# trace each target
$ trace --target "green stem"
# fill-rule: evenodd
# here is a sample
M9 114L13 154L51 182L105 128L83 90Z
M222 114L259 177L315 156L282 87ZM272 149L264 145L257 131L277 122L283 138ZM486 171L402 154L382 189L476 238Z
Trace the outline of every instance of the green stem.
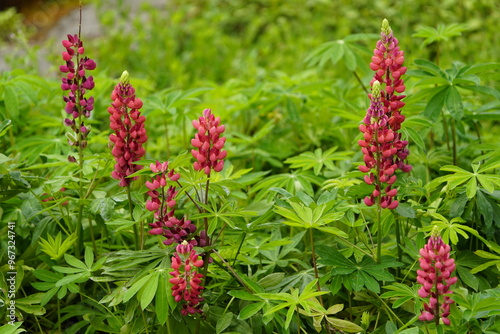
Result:
M242 233L242 237L239 245L235 256L233 262L232 266L234 267L237 259L237 257L241 249L247 234L248 233Z
M354 76L357 80L360 85L367 95L370 93L363 83L363 82L356 72L354 71L352 71L352 72Z
M413 323L417 321L419 316L417 315L415 316L409 321L405 324L403 326L399 327L395 334L399 333L406 328L413 324Z
M445 135L446 143L448 151L450 151L449 135L448 130L448 124L446 118L447 117L443 114L445 113L441 111L443 126L443 130Z
M199 212L202 213L203 211L203 210L198 204L187 191L185 193L187 196L196 207ZM183 188L182 184L178 181L177 180L177 184L178 184L180 188Z
M344 244L354 248L358 250L364 254L370 256L368 257L374 258L374 256L373 252L371 253L368 252L364 250L355 244L354 244L347 240L341 237L337 236L336 236L340 242Z
M381 207L381 203L380 196L378 196L377 199L377 262L380 263L381 261L382 236L381 217L381 212L382 208Z
M398 322L402 325L404 325L404 324L401 320L394 312L385 302L379 295L375 293L371 293L371 295L375 296L383 305L386 310L388 314L391 318L393 317Z
M98 256L98 252L96 244L93 230L92 219L89 218L89 226L91 238L92 245L93 247L94 253L96 256L96 257Z
M232 267L215 249L211 251L225 264L228 269L239 283L250 293L252 294L254 293L245 283Z
M402 250L400 246L401 246L401 233L400 229L401 229L399 217L395 217L395 225L396 239L397 251L398 257L398 261L401 262L402 260ZM396 276L399 277L400 273L400 271L399 266L396 270Z
M455 121L452 117L450 127L451 127L452 143L453 165L457 165L458 161L457 160L457 137L455 123Z
M130 184L127 184L126 190L127 188L127 194L129 205L129 209L131 220L134 221L133 228L134 237L135 243L135 249L139 251L140 247L138 231L133 215L133 206L132 199L131 195ZM141 243L141 248L142 246L142 241Z

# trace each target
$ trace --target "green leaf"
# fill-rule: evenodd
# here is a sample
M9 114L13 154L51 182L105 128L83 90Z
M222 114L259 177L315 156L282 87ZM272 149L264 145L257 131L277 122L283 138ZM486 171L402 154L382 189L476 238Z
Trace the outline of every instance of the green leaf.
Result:
M455 119L455 120L460 121L462 118L464 114L463 108L462 99L460 94L455 86L451 86L447 89L446 102L446 107L450 113Z
M438 120L440 114L445 102L447 95L447 90L449 86L444 86L436 88L436 92L428 102L424 112L424 116L428 117L432 121L434 122Z
M349 260L342 254L336 250L332 248L322 245L321 245L316 248L317 253L320 257L318 262L325 265L330 265L337 269L337 274L339 269L343 274L355 272L356 264Z
M69 254L64 254L64 257L67 263L72 266L83 270L87 270L89 269L83 262L79 260L75 257Z
M84 273L88 271L86 270L85 270L77 268L69 267L53 266L53 269L58 272L61 273L67 274L78 273Z
M85 250L84 256L85 264L87 268L92 268L92 267L94 260L94 254L91 247L86 247Z
M261 302L253 303L245 306L240 312L238 316L238 319L243 320L245 320L251 317L261 310L266 303L267 302L262 301Z
M272 288L277 286L284 279L285 275L285 273L281 272L276 272L268 275L259 280L257 283L264 288Z
M415 143L419 148L422 152L426 152L426 149L424 141L420 132L413 128L408 126L403 126L402 130L405 134L405 136L410 138L412 143Z
M167 279L165 272L161 272L158 282L158 288L155 297L155 311L158 321L161 325L165 325L168 315L169 317L169 308L167 296L167 293L170 293L170 291L167 291L166 283Z
M327 322L334 328L350 333L358 333L363 332L363 328L362 328L356 324L349 321L330 317L326 317Z
M242 300L251 301L262 301L262 299L261 298L246 291L240 290L232 290L227 293L227 294L231 296Z
M25 332L27 331L19 327L24 323L22 322L15 322L14 325L8 324L6 324L0 327L0 334L16 334Z
M37 269L33 271L33 275L40 280L47 282L55 283L56 282L63 277L62 276L62 275L43 269Z
M4 87L4 101L7 113L9 118L15 121L19 121L19 103L17 95L14 89L11 85L7 85L5 86Z
M123 299L123 302L126 302L132 298L144 285L148 282L151 277L151 275L147 275L143 277L138 281L136 282L125 292Z
M476 178L471 178L467 184L466 189L466 194L469 199L474 197L476 196L477 188L477 183Z
M105 197L103 198L97 198L93 200L92 199L92 204L90 206L89 211L95 214L100 214L104 221L107 221L111 219L114 213L114 209L116 204L114 200L109 197Z
M151 275L150 274L150 278L144 286L141 293L140 304L143 311L149 304L150 304L154 297L157 291L158 285L159 273L160 272L156 271Z
M233 317L233 313L229 312L228 312L224 314L218 319L216 326L216 333L219 334L223 332L231 323Z
M348 45L344 45L344 54L343 58L346 66L351 72L355 71L357 66L356 59L353 52Z
M78 281L83 279L88 280L88 275L85 273L77 273L79 274L69 275L64 277L57 282L55 286L58 287L60 287L68 284L74 282Z
M287 312L285 324L285 329L289 329L288 328L293 318L293 315L295 311L293 307L290 307Z
M409 204L405 203L400 203L396 209L395 210L398 214L404 217L409 218L416 218L416 213L415 211Z
M479 281L468 269L461 266L456 267L458 275L460 278L460 280L468 286L472 288L476 291L478 291L479 283Z

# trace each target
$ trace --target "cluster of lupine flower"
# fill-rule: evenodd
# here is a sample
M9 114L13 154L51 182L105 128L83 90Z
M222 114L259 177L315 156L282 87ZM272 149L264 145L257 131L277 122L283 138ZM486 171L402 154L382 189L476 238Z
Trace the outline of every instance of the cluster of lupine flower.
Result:
M396 95L405 91L404 81L401 77L406 71L406 67L402 66L404 61L404 54L398 45L398 40L394 37L387 20L383 20L381 38L378 42L370 66L376 72L371 83L372 91L369 95L371 103L363 122L358 128L363 132L363 139L359 141L364 157L364 165L359 165L359 170L365 173L370 173L364 177L365 183L376 186L372 193L364 199L365 204L369 206L374 205L378 200L382 208L396 209L398 202L395 198L398 190L391 187L397 179L395 173L398 169L404 172L409 172L412 167L404 162L409 153L407 148L408 142L401 139L401 135L398 131L405 118L401 113L401 108L406 104L402 100L406 95Z
M202 273L198 273L196 268L199 268L203 266L204 262L193 248L193 245L184 241L176 247L176 251L171 259L171 266L174 271L169 273L174 277L169 280L173 284L172 291L172 295L176 302L183 302L181 312L182 315L202 313L200 304L204 299L200 296L203 288L200 284L203 277Z
M158 174L150 181L146 182L146 185L149 190L147 193L150 197L146 203L146 209L150 211L154 212L154 222L149 224L152 228L148 233L152 235L163 235L166 239L162 242L166 245L170 245L174 243L181 243L186 240L197 246L197 240L192 237L197 227L189 220L184 217L180 219L175 217L176 198L177 193L175 185L167 185L167 176L170 181L176 182L180 178L180 174L176 174L174 170L168 170L168 162L161 163L157 162L149 166L153 172Z
M194 164L194 169L198 171L203 170L205 174L209 175L212 169L217 172L219 172L223 169L224 163L224 159L227 155L227 151L222 150L227 138L219 136L225 131L225 126L220 124L220 117L216 117L211 113L211 109L204 109L202 117L199 117L199 120L193 120L192 123L193 127L198 131L195 135L195 138L190 141L195 148L191 152L196 161Z
M435 229L424 248L420 249L420 270L417 270L417 282L423 285L418 292L419 296L423 298L429 298L429 302L424 304L424 310L418 318L423 321L431 321L435 319L441 319L445 325L450 325L450 321L448 317L450 313L450 306L455 301L448 296L453 293L449 287L457 282L457 277L451 277L456 266L454 259L450 257L450 246L444 243L440 236L438 231Z
M65 110L69 117L64 120L65 125L71 127L76 135L68 134L68 138L70 146L78 146L82 148L86 147L87 143L86 139L90 129L85 125L81 116L88 118L94 107L94 97L89 98L85 97L86 92L94 88L93 76L86 76L86 70L94 70L96 67L96 63L87 57L83 57L84 51L83 43L77 35L71 35L67 34L68 39L61 42L66 49L62 54L65 65L60 66L60 72L67 74L62 80L61 87L63 91L69 91L68 96L63 97L65 104L66 102ZM72 58L76 56L76 66ZM76 161L71 156L69 161Z
M145 150L142 145L148 140L144 123L146 119L141 114L139 110L143 104L141 100L135 96L135 90L129 82L129 76L126 70L122 75L120 81L114 89L111 95L112 102L108 110L110 114L110 127L115 133L111 134L109 138L113 145L112 153L115 158L116 162L111 176L120 181L118 185L125 187L138 177L130 178L128 176L141 169L142 165L133 164L145 155Z

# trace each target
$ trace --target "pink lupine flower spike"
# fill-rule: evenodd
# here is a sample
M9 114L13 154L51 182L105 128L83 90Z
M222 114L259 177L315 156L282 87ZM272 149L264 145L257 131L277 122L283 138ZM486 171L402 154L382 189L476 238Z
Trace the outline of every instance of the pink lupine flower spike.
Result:
M364 203L369 206L379 203L381 208L395 209L399 203L395 198L398 192L393 186L397 178L395 173L398 169L406 173L412 169L411 165L406 164L405 160L409 153L407 148L408 142L401 139L400 128L405 118L401 113L401 108L406 104L402 100L406 95L397 95L405 90L404 82L402 76L406 71L406 67L402 66L404 59L404 54L398 46L398 41L394 36L387 20L383 20L381 38L378 42L370 66L376 73L371 81L372 91L369 95L371 102L364 119L359 129L363 134L363 139L358 142L364 155L364 164L357 167L364 173L368 173L364 178L366 183L375 187L371 195L364 198Z
M125 187L138 177L129 178L127 177L143 167L134 163L144 156L145 152L143 145L147 140L146 130L144 123L146 119L141 114L139 110L143 104L141 100L135 96L135 90L130 83L128 72L124 71L118 84L114 89L111 95L112 102L108 110L110 114L110 128L115 132L108 137L113 144L112 153L116 161L115 168L111 175L115 179L120 180L119 185Z
M69 117L64 120L64 124L72 129L75 134L68 134L69 145L85 148L87 144L86 139L90 130L85 124L83 118L90 118L90 113L94 107L94 98L85 96L87 92L93 89L95 84L92 76L87 76L86 71L95 70L96 64L93 60L83 56L84 52L83 44L78 35L71 35L67 34L67 40L62 40L62 44L67 51L62 52L62 57L65 62L65 65L60 66L60 71L66 75L62 80L61 87L63 91L68 91L68 95L63 97L64 102L66 103L65 110ZM70 156L69 161L75 161L74 157ZM73 60L75 57L76 63Z
M201 285L203 274L197 272L197 268L201 268L203 266L204 262L193 248L193 246L184 241L176 247L176 251L171 260L171 266L174 271L169 273L174 277L169 280L172 285L172 295L175 301L182 304L181 314L185 316L189 314L201 313L201 303L204 299L200 296L203 289Z
M424 309L419 318L422 321L435 321L438 326L440 318L445 325L450 325L450 321L448 317L450 313L450 306L455 301L449 296L453 293L449 288L458 281L456 276L452 277L451 276L456 267L454 259L450 257L450 246L444 243L439 234L439 230L435 227L426 245L420 251L420 270L417 270L417 282L423 286L418 290L419 297L429 299L424 305Z
M219 172L223 169L224 163L224 159L227 155L227 151L222 150L227 138L219 136L225 131L225 126L220 124L220 117L216 117L211 113L211 109L205 109L203 112L203 116L197 120L193 120L192 123L193 127L198 131L195 135L195 138L191 140L192 145L196 148L191 151L192 155L196 160L193 165L194 169L198 171L203 170L206 175L210 175L212 169L217 172Z

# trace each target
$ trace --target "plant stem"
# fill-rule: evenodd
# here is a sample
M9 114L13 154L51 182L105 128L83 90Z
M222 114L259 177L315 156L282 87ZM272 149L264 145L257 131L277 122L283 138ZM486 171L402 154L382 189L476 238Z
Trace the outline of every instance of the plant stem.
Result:
M228 269L232 274L238 281L248 292L252 294L254 293L245 283L231 266L215 249L211 251L226 265Z
M187 196L196 207L201 214L203 211L202 209L192 197L187 191L185 193ZM177 184L178 184L180 188L183 188L182 184L178 181L177 180Z
M452 143L453 165L457 165L458 161L457 160L457 138L456 132L455 121L452 117L450 127L451 127Z
M367 95L369 94L369 91L368 90L363 83L363 82L356 72L354 71L352 71L353 74L357 80L360 85Z
M379 195L377 198L377 262L380 263L381 261L381 248L382 244L381 217L381 209L382 211L381 204L381 200Z
M448 129L448 125L446 119L446 117L442 111L441 111L443 126L444 134L445 132L446 143L448 151L450 150L449 136Z
M364 254L370 256L368 257L374 258L374 256L373 251L371 254L368 252L364 250L355 244L354 244L347 240L342 238L343 237L336 236L339 240L339 241L345 245L347 245L354 248L358 250Z
M98 253L97 248L93 231L92 219L90 217L89 220L89 227L90 231L91 239L92 244L95 255L98 256Z
M237 259L237 257L241 249L247 234L248 233L242 233L242 237L239 245L235 256L233 262L232 266L234 267Z
M402 250L400 246L401 244L401 233L400 229L401 229L399 216L395 217L395 225L396 239L397 251L398 257L398 261L401 262L402 260ZM397 268L396 269L396 275L398 278L400 274L400 270L399 267Z
M134 221L133 228L134 237L135 243L135 249L138 250L139 250L139 245L140 245L142 250L142 241L140 244L139 242L138 230L133 216L133 206L132 199L131 195L130 184L127 184L126 190L127 188L127 194L129 205L129 209L131 220Z
M404 324L401 320L394 312L377 293L371 293L371 295L375 296L383 305L385 309L386 309L388 314L392 319L393 316L395 321L396 319L401 325L405 325Z

